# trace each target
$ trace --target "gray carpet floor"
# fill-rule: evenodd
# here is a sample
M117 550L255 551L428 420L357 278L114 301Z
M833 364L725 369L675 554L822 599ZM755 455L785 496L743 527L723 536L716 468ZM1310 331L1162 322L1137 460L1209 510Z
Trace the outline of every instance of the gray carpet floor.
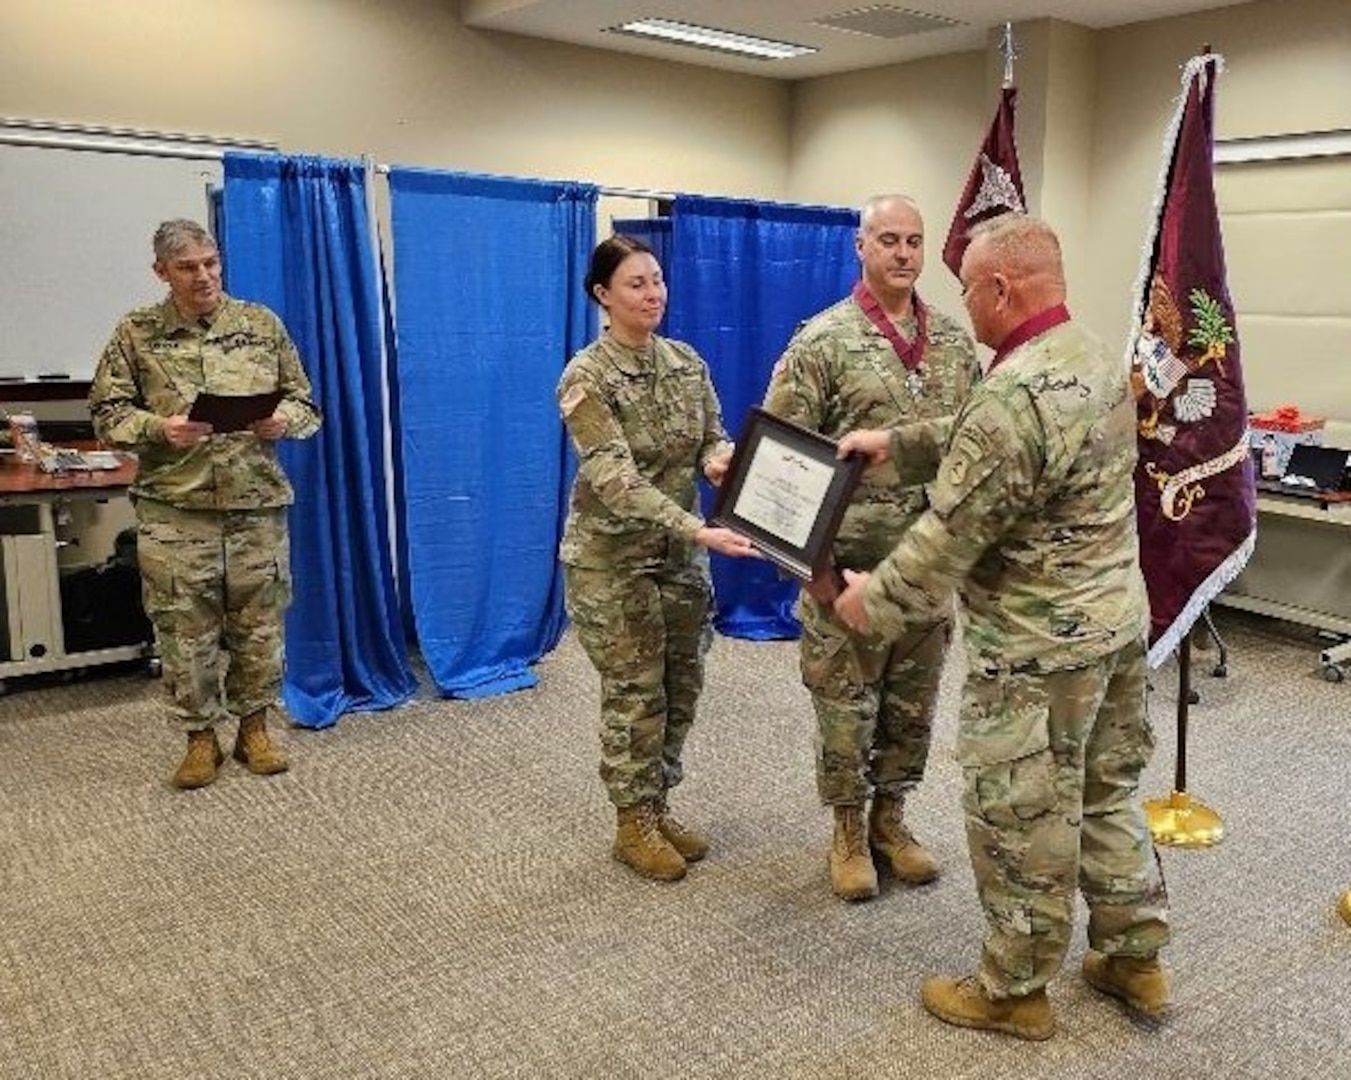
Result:
M596 775L596 679L571 637L540 664L538 688L477 703L420 698L390 713L348 716L327 732L288 731L291 772L260 779L229 762L215 786L188 794L167 786L181 740L158 716L158 683L121 671L52 685L15 683L0 704L0 1078L161 1078L776 1078L1341 1078L1351 1074L1351 929L1333 911L1351 878L1346 809L1351 748L1351 684L1325 684L1316 667L1317 641L1266 620L1226 613L1230 676L1210 678L1213 651L1195 654L1201 701L1190 711L1188 790L1222 813L1228 834L1216 848L1162 852L1173 903L1176 1011L1163 1025L1140 1025L1080 980L1081 937L1051 992L1061 1030L1044 1045L947 1027L922 1012L916 992L923 975L971 970L982 931L958 811L960 776L951 754L960 663L950 664L929 776L909 808L914 827L945 866L939 882L917 890L887 883L877 901L848 906L830 895L825 868L830 819L813 794L811 709L797 677L795 644L718 640L676 810L712 834L716 851L675 886L642 882L609 859L613 819ZM1151 700L1160 745L1144 793L1167 795L1175 766L1175 669L1159 670Z

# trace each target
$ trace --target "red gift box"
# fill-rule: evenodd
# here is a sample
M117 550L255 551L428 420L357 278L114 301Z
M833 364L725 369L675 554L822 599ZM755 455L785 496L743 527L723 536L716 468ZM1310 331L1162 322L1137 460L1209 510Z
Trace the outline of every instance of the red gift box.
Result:
M1284 475L1295 446L1299 444L1318 445L1322 443L1325 419L1302 414L1296 405L1282 405L1267 413L1251 414L1249 418L1249 444L1252 449L1261 453L1260 474L1266 479L1278 479Z
M1295 434L1322 430L1325 424L1325 418L1303 415L1297 405L1280 405L1270 412L1251 414L1249 420L1250 426L1257 429Z

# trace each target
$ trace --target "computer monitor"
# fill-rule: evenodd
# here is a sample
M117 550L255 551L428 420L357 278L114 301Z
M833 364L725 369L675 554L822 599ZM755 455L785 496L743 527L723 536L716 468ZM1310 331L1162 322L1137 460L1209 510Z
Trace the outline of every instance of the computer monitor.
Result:
M1348 464L1351 459L1351 452L1346 449L1302 444L1296 444L1282 480L1288 484L1292 478L1307 478L1313 481L1311 486L1314 490L1331 491L1347 490Z

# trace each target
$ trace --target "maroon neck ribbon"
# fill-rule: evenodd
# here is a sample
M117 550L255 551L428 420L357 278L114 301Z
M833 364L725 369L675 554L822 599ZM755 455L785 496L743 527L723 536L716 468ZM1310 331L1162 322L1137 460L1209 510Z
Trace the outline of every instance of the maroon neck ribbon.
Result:
M1042 311L1026 320L1008 334L995 353L988 370L992 371L1020 346L1057 326L1070 321L1071 317L1067 308L1063 303Z
M890 343L898 357L909 371L915 371L922 363L927 337L927 310L917 293L912 293L912 300L916 321L916 334L913 342L906 342L878 301L861 279L855 286L852 295L867 318Z

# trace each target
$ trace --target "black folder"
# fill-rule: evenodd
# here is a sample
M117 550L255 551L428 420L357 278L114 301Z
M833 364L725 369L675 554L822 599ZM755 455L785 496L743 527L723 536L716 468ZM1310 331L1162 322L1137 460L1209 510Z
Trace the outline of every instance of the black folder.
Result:
M264 419L272 415L283 396L281 390L251 395L222 395L203 392L195 399L188 415L190 420L212 424L213 433L230 433L247 429L254 421Z

